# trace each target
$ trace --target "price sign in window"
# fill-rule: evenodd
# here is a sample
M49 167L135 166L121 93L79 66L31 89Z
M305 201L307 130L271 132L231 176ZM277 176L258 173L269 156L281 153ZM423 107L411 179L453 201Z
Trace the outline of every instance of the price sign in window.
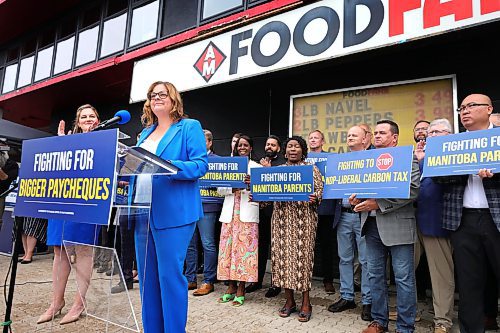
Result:
M327 91L301 95L291 96L290 135L298 135L307 139L309 133L317 129L323 132L325 139L324 151L343 153L347 151L347 131L352 126L365 123L374 129L377 122L382 119L394 120L400 127L399 146L414 145L413 127L417 120L431 121L438 118L445 118L455 125L455 132L457 128L458 120L455 113L456 103L455 76L450 76L392 83L382 85L352 88L343 90Z

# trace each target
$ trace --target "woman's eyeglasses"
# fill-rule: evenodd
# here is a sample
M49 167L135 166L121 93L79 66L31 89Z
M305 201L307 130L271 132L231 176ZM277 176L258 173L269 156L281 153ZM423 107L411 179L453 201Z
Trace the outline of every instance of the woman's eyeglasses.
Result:
M156 93L153 92L149 94L148 98L151 100L155 99L157 97L160 99L164 100L165 99L169 96L168 94L164 92Z

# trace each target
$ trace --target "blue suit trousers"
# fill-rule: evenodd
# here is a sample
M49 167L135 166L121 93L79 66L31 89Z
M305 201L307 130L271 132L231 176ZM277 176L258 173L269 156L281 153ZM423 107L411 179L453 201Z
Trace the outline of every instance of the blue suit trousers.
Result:
M188 299L187 280L182 272L188 246L195 230L196 222L176 227L155 230L153 220L148 225L147 216L136 224L135 229L136 255L142 304L142 316L144 333L176 333L185 332L188 308Z

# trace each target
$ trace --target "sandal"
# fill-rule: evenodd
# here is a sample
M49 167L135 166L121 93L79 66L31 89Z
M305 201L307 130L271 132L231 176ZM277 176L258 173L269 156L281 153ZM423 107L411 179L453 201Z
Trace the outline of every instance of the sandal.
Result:
M233 293L234 294L225 293L223 296L218 299L218 303L226 303L234 299L235 298L235 294Z
M305 312L301 310L298 315L298 318L299 322L308 322L310 320L312 313L312 305L310 305L310 312Z
M245 300L245 296L243 294L242 296L238 296L234 297L234 299L232 303L233 306L238 307L243 305Z
M289 317L291 314L292 313L297 312L296 306L295 305L289 308L288 308L285 306L282 307L279 311L279 316L283 318Z

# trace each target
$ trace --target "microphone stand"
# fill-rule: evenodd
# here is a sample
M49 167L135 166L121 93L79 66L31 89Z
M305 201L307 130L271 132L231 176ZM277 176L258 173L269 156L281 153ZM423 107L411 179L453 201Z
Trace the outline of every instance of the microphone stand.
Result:
M10 282L5 315L4 322L2 323L3 327L3 333L8 333L12 323L10 317L12 308L14 292L15 283L16 279L17 271L18 260L17 259L20 252L20 248L22 244L21 240L22 234L22 224L23 220L22 217L17 217L16 215L14 223L14 230L15 238L11 264L12 270L10 278ZM11 188L4 192L0 194L0 198L6 197L8 194L18 187L18 185L16 182Z

